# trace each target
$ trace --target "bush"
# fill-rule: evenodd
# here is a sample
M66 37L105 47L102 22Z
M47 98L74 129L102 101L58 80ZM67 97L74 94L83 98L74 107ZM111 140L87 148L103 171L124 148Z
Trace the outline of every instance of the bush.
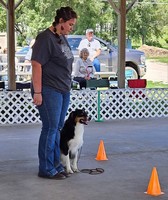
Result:
M168 45L168 36L166 39L165 37L165 41Z
M151 46L159 47L162 48L162 46L159 42L159 41L148 40L147 42L146 40L146 45Z

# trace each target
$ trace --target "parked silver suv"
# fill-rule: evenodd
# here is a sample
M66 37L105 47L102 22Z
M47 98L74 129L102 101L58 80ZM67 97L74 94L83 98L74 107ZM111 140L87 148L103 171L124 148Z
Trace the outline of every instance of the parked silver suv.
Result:
M135 79L140 78L144 76L146 72L145 57L145 56L144 52L138 50L132 49L126 49L126 55L125 74L128 79L131 78ZM117 48L114 47L107 42L97 37L94 38L96 39L100 42L102 51L101 52L100 56L98 57L100 61L101 65L101 71L112 71L116 73L117 73L117 66L118 52ZM69 44L73 53L75 58L75 59L74 63L79 56L78 48L80 41L86 36L82 35L68 35L67 38Z

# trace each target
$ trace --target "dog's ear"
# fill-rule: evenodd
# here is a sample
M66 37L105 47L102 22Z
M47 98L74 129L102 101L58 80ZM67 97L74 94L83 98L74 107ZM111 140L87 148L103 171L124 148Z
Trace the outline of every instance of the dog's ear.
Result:
M77 115L76 110L74 111L72 111L69 116L68 121L69 123L75 125L76 123L76 117Z
M75 111L72 111L70 114L68 119L71 121L74 121L76 116L75 115Z
M85 108L80 109L76 108L75 112L78 113L85 112Z

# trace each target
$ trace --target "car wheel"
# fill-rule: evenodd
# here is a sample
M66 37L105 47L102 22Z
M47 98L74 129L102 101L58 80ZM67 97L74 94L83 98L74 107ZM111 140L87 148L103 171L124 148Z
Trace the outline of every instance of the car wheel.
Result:
M125 69L125 77L127 80L130 79L138 79L138 75L137 71L133 68L129 66L126 66Z

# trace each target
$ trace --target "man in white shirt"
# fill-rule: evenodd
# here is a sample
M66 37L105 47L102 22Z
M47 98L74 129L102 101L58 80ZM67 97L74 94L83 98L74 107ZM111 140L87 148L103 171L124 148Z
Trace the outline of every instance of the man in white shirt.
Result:
M101 46L99 41L93 38L94 35L93 30L94 29L87 29L86 32L86 38L82 40L81 41L78 48L80 52L83 48L87 48L89 52L89 56L90 60L93 62L94 68L95 66L96 71L100 72L100 63L97 57L100 55L101 51Z

